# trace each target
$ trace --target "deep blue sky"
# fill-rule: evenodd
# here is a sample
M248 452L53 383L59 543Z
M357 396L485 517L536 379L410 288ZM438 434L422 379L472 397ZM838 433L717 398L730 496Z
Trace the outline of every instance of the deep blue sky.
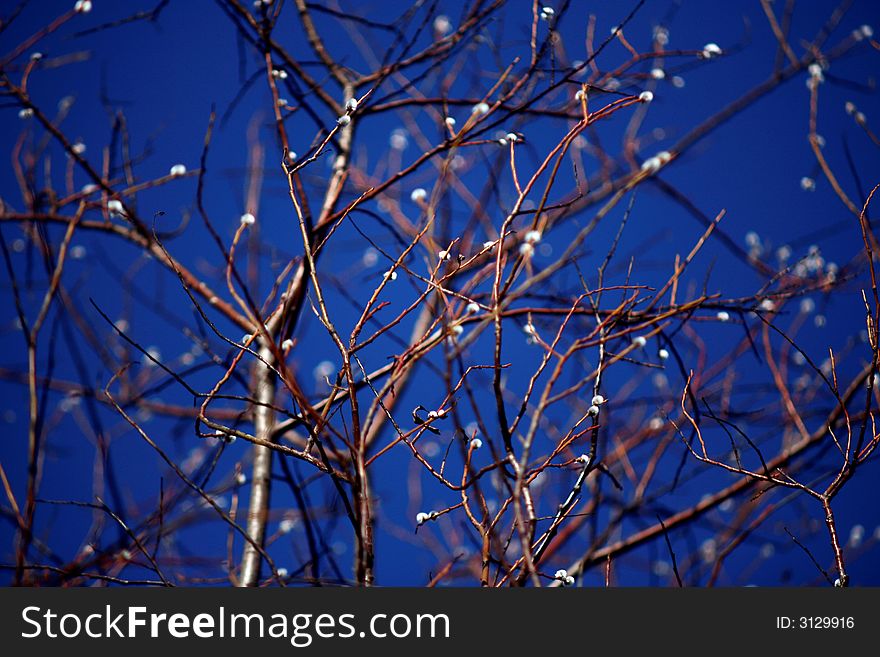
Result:
M177 162L196 169L211 107L224 114L241 87L239 49L234 27L214 2L172 0L155 24L141 22L79 36L75 33L124 16L148 3L95 1L95 9L37 45L47 60L80 53L83 60L35 74L29 86L34 103L51 111L67 95L76 100L64 126L69 137L82 139L95 163L109 140L109 118L100 98L125 111L135 154L148 150L136 173L141 180L159 177ZM748 232L756 231L768 251L789 243L796 259L818 244L825 259L844 266L859 252L858 226L819 173L807 140L809 94L802 73L700 142L662 174L710 217L726 209L722 229L743 247ZM770 74L777 47L758 2L683 2L669 22L670 48L697 49L712 41L731 53L707 66L681 60L682 89L661 80L641 132L657 139L639 155L647 158L763 80ZM81 233L75 240L89 255L73 263L65 282L99 335L110 334L87 300L91 299L112 318L128 312L134 338L172 360L189 347L180 328L194 323L186 297L168 273L143 261L136 250L103 236ZM256 127L265 146L267 174L258 221L273 264L298 251L298 243L272 128L266 87L261 79L216 131L209 159L208 210L228 241L244 208L249 129ZM819 130L827 142L825 154L851 198L863 202L844 155L846 143L865 190L880 182L878 151L843 109L850 100L869 118L880 116L880 102L874 90L878 54L866 45L830 67L821 92ZM437 562L411 530L414 512L443 505L446 499L422 479L425 501L404 499L400 474L412 466L403 450L389 458L374 484L388 521L379 527L377 575L381 584L421 584ZM656 190L643 186L619 252L635 257L645 283L663 282L675 253L687 252L703 230L687 213ZM63 395L48 396L51 437L41 498L89 501L91 496L93 448L82 430L83 414L64 405ZM812 581L816 573L804 554L783 540L782 524L795 529L803 517L821 518L815 504L797 501L771 519L758 539L738 553L732 583L782 584L784 568L793 571L793 581ZM797 338L818 363L830 348L845 349L865 326L859 285L848 285L828 297L812 297L826 324L817 328L811 318ZM112 444L112 459L128 505L143 509L155 502L162 467L154 455L129 432ZM695 262L687 282L699 286L710 269L707 288L729 297L752 294L765 282L716 242L710 242ZM26 387L4 380L0 384L5 431L0 456L15 491L24 491ZM838 521L845 537L859 523L869 537L880 524L875 482L880 472L873 462L855 479L837 501ZM324 261L356 295L370 290L387 264L360 265L367 244L351 229L340 231L337 250ZM91 515L86 511L41 507L38 517L39 532L61 555L70 555L87 540ZM570 59L581 59L587 13L598 11L597 33L602 37L630 11L631 2L600 3L575 2L561 28ZM195 178L188 178L138 196L142 216L164 210L159 226L169 230L194 209ZM220 258L195 217L185 233L168 244L172 251L201 276L214 277ZM507 55L527 55L526 28L531 2L512 1L489 31ZM401 115L385 114L360 127L355 155L375 165L385 157L390 133L403 125ZM72 4L72 0L33 2L0 38L3 53ZM7 277L0 290L3 368L24 370L24 342L17 332ZM189 424L152 419L143 425L173 454L182 459L199 446ZM297 337L308 346L294 361L307 380L318 363L333 356L330 344L308 316ZM625 32L637 49L648 49L652 27L670 15L671 2L649 0ZM799 2L791 30L795 46L816 34L835 3ZM856 1L832 37L832 45L863 24L880 25L876 2ZM216 522L179 537L206 555L224 555L224 531ZM880 585L877 540L850 565L854 583ZM720 357L742 334L742 327L710 325L703 332L710 359ZM621 565L620 580L630 584L655 583L642 564L665 555L643 550ZM347 35L318 22L334 52L364 71L363 59ZM8 102L1 109L0 152L10 154L23 126ZM286 123L294 150L306 152L317 126L302 112ZM0 178L0 196L14 208L21 208L17 184L6 156ZM352 13L387 19L389 2L343 2ZM559 139L558 130L519 125L536 150ZM525 347L509 347L513 376L526 375L535 355ZM350 535L343 524L329 535L346 569L351 561ZM711 534L699 526L671 537L684 553ZM67 348L60 349L55 365L57 377L76 379L75 364ZM296 55L313 59L295 27L278 36ZM599 59L600 67L613 68L628 58L623 46L614 42ZM433 389L410 390L400 409L439 401ZM119 297L119 271L129 271L142 295L134 300ZM84 357L90 382L102 387L110 376L86 350ZM0 561L12 560L12 525L0 522ZM598 128L610 152L626 122L618 119ZM433 169L421 170L398 193L405 199L413 187L433 185ZM292 570L299 564L288 544L280 540L272 553ZM246 456L247 446L237 442L224 456L222 473ZM855 372L869 352L864 346L841 362L841 372ZM625 388L634 373L623 368L606 382L609 392ZM617 228L614 220L595 234L599 256ZM458 84L476 96L479 79L468 66ZM367 352L373 367L381 366L389 350L385 344ZM807 541L830 564L823 532ZM552 248L563 249L570 233L564 229L546 239ZM19 276L28 271L27 251L11 256ZM700 498L699 478L681 491L681 500ZM355 312L341 300L334 306L343 325ZM246 78L256 71L260 63L249 52L243 60ZM23 236L17 227L3 223L4 236L10 244ZM766 371L745 366L740 376L767 381ZM816 192L803 192L799 180L806 175L817 179ZM422 153L413 139L402 157L406 163ZM399 307L413 294L405 288L388 298ZM638 392L651 392L650 374L640 374ZM760 547L771 543L779 550L772 558L759 557ZM192 376L193 385L209 385L214 372ZM158 398L181 401L180 391L170 386ZM119 430L118 417L101 411L107 428ZM291 504L290 494L277 485L279 507ZM55 186L62 186L60 151L56 150ZM314 498L333 500L331 488L315 488ZM455 21L457 2L440 4ZM392 249L394 243L380 230L376 240ZM287 25L297 25L291 7L285 8ZM669 374L671 387L680 391L683 382ZM220 324L234 339L241 332ZM16 3L3 2L4 14ZM265 274L260 297L268 290ZM321 117L328 127L335 117Z

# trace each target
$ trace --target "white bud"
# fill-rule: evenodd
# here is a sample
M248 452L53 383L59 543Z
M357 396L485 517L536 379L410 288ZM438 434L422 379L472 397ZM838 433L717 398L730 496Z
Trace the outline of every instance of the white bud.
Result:
M32 108L24 108L18 111L18 117L21 119L27 119L32 117L34 113Z
M555 579L557 579L561 580L567 577L568 575L567 571L565 569L561 569L556 571L554 575Z
M507 139L503 138L501 138L497 140L497 143L501 146L505 146L508 144Z
M586 100L587 99L587 95L584 89L582 88L575 93L575 99L578 101Z
M408 138L405 130L398 128L392 131L389 141L391 148L398 150L404 150L408 144Z
M667 27L660 25L656 25L653 30L653 36L656 42L660 45L664 46L668 44L669 40L669 31Z
M239 472L236 476L236 483L239 485L244 485L247 481L247 476L243 473Z
M322 381L334 375L337 371L337 369L333 362L327 360L323 360L316 365L313 371L313 375L316 381Z
M74 6L74 11L80 13L89 13L92 9L92 4L91 0L77 0Z
M551 7L547 6L543 6L540 11L540 16L542 20L549 21L555 16L555 10Z
M470 441L470 448L474 450L480 449L481 448L483 443L482 442L479 438L475 438Z
M356 98L351 98L346 101L345 107L346 111L350 113L355 112L358 108L358 102Z
M588 464L590 461L590 456L587 454L581 454L580 456L575 459L578 463L584 464Z
M35 52L30 55L30 60L33 61L38 61L43 58L43 54L40 52Z
M107 206L108 212L111 216L125 216L125 212L124 207L121 201L117 199L112 199L107 202Z
M480 312L480 305L475 302L469 302L466 307L466 311L468 314L472 314Z
M78 141L71 145L71 151L75 154L79 155L83 154L86 150L86 145L82 142Z
M638 348L644 348L646 345L646 338L643 336L636 336L632 341L634 345Z
M511 132L506 134L506 137L507 141L514 143L518 141L519 139L518 135L514 133Z
M289 76L288 75L286 71L282 69L273 69L272 74L273 77L280 79L285 79Z
M293 346L293 340L289 338L287 338L282 342L281 347L282 351L286 352L290 350Z
M253 225L256 220L255 216L251 213L247 212L240 216L240 223L243 225Z
M599 415L600 410L599 406L595 405L592 405L588 408L587 415L591 417L595 417Z
M440 250L438 253L438 258L442 261L450 260L451 259L451 255L448 251L444 250Z
M542 238L542 232L538 230L531 230L526 233L524 237L524 241L529 244L536 244L540 242Z
M530 242L525 242L520 245L519 250L520 255L526 258L530 258L534 253L534 247Z
M419 512L416 516L416 522L420 525L426 522L430 519L430 514L423 512Z
M279 97L277 101L277 105L280 107L284 107L288 105L288 101L287 99L283 97Z
M665 72L662 68L653 68L650 72L650 76L654 79L658 80L663 79L667 76Z
M490 109L489 105L485 102L481 102L475 105L474 105L472 109L472 113L482 115L488 113Z
M187 171L186 166L182 164L175 164L170 168L169 175L174 176L180 176L184 175Z
M410 197L413 202L417 203L423 201L427 198L427 191L423 188L415 188L411 193Z
M450 20L447 16L443 15L438 15L435 19L433 23L433 27L435 32L440 35L445 35L452 31L452 25Z
M649 103L653 100L654 96L651 91L644 91L639 94L639 100L645 103Z
M574 577L570 575L567 575L562 581L563 586L570 586L574 585L575 581Z
M666 360L669 358L670 354L668 350L664 348L661 348L658 352L658 357L662 360Z
M383 277L388 280L393 281L397 279L397 272L395 271L389 270L389 271L384 272Z
M725 311L721 310L723 311L718 311L716 315L717 319L722 322L726 322L729 321L730 317L729 313Z
M338 117L336 122L338 126L343 127L349 125L351 122L351 117L347 114Z
M452 127L456 125L456 119L450 116L445 118L445 122L447 126Z
M605 399L602 395L598 394L593 397L591 401L592 405L600 406L600 405L604 404L606 400Z
M722 50L715 42L710 42L705 45L702 51L702 55L704 58L709 59L722 55Z
M286 534L290 533L293 529L295 525L295 520L288 518L284 518L279 524L279 532L282 534Z
M483 249L493 249L495 245L495 241L485 241L483 244Z
M650 173L651 174L655 173L660 170L663 164L658 156L654 156L645 160L641 165L641 171Z

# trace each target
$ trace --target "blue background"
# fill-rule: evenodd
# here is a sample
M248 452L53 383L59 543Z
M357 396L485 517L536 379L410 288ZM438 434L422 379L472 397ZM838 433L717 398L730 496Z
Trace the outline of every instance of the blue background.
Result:
M245 79L259 70L260 62L249 52L240 60L236 30L215 2L172 0L154 23L144 21L86 34L76 33L140 10L141 3L96 1L92 13L75 19L37 46L47 60L82 52L84 60L36 72L29 83L33 102L50 112L65 95L76 99L63 128L70 137L82 139L94 164L110 141L110 109L122 108L131 132L132 151L148 155L136 168L141 181L163 176L175 162L196 169L211 108L226 113ZM859 227L819 173L807 139L809 93L802 73L702 140L662 174L709 216L726 209L722 229L746 249L745 234L756 230L772 264L775 248L789 243L797 259L816 243L825 258L846 269L861 250ZM692 57L670 60L686 83L682 89L660 80L640 133L647 136L641 157L650 156L769 76L777 47L758 2L683 2L669 22L670 48L696 49L713 40L728 56L697 66ZM121 241L81 231L74 240L88 255L71 263L64 282L102 342L116 351L125 349L89 304L89 298L111 318L126 317L133 338L172 362L191 347L183 328L196 326L191 306L173 276ZM228 242L245 207L249 131L256 130L268 152L258 222L265 255L258 298L267 293L273 272L301 247L281 170L267 87L261 77L216 130L208 159L207 207ZM460 517L413 532L414 513L455 503L455 498L414 473L411 456L402 446L391 453L373 476L381 511L377 537L377 581L384 585L423 585L443 562L447 537L467 530ZM852 100L870 119L880 115L874 87L878 53L866 43L831 66L821 89L819 131L827 141L825 154L850 197L860 206L864 199L848 170L843 144L849 146L864 192L880 181L877 150L843 109ZM816 502L798 497L779 510L728 561L721 584L818 583L816 569L781 529L788 526L830 568L830 553ZM686 253L703 230L681 207L647 184L641 188L610 281L621 283L632 255L640 284L663 284L675 253ZM40 498L91 501L95 453L84 408L56 392L47 398L48 447ZM807 353L820 363L831 346L840 351L839 378L859 370L870 352L858 337L864 328L863 271L854 269L859 280L813 300L827 324L817 328L810 317L796 337ZM98 411L105 428L116 433L109 452L121 500L131 516L151 509L158 499L159 477L172 478L156 455L107 408ZM865 527L864 546L847 550L854 584L880 585L876 529L880 523L876 458L847 485L834 506L844 538L856 524ZM729 297L753 294L766 281L716 241L710 241L687 274L687 283L700 286L709 271L707 290ZM372 290L389 263L363 264L366 242L356 231L344 226L321 267L356 299ZM17 495L24 495L27 389L7 375L1 383L4 431L0 457ZM194 577L221 582L227 529L208 512L176 535L176 549L193 558L185 570ZM37 534L67 559L89 541L96 514L87 509L41 505L37 514ZM195 178L188 177L137 195L142 217L164 210L156 226L169 231L194 210ZM574 3L560 25L570 59L580 59L587 13L597 11L600 39L630 11L630 2ZM167 244L188 267L220 289L220 256L195 216L184 233ZM618 390L631 390L621 424L643 413L645 423L656 406L652 373L624 365L611 371L604 387L612 402ZM689 463L687 481L653 509L623 525L627 531L655 523L656 514L683 507L732 479ZM194 437L190 423L140 415L144 428L176 459L209 458L216 448ZM318 398L324 385L311 375L318 362L334 359L332 347L308 309L296 336L302 346L290 361ZM487 28L506 58L528 55L529 2L511 2ZM354 160L377 167L387 155L389 134L405 125L399 115L386 112L357 126ZM103 387L111 375L76 334L83 370L66 339L61 337L54 364L56 377ZM615 574L623 584L668 584L665 547L656 543L622 559ZM351 537L330 485L317 484L309 494L337 520L325 522L325 538L345 577L350 577ZM26 371L24 342L17 326L7 277L0 292L4 371ZM0 38L4 53L73 3L47 0L31 4ZM733 516L718 509L670 538L679 555L694 552ZM819 30L835 3L800 2L791 29L795 52ZM639 50L649 50L652 27L670 15L670 3L649 0L624 32ZM501 128L522 130L528 140L523 162L531 162L561 137L563 125L527 121ZM698 324L709 360L721 357L743 337L741 325ZM239 441L226 450L209 488L227 500L234 491L232 465L247 461L248 446ZM302 111L286 121L293 149L304 154L320 128L336 119L322 111L319 127ZM357 45L320 16L316 22L334 53L359 70L367 70ZM534 370L537 354L514 334L504 348L512 382ZM476 74L476 63L495 70L492 56L482 50L455 81L460 94L480 97L492 80ZM279 564L294 572L301 564L303 533L300 525L270 547ZM877 24L877 3L855 2L830 40L836 43L862 24ZM276 37L303 60L313 60L290 5ZM400 415L419 402L432 409L443 399L438 379L427 377L400 402ZM592 237L583 261L591 272L615 233L622 207ZM0 151L9 154L25 125L17 118L18 106L3 103ZM419 214L408 198L411 188L433 186L436 172L430 165L409 176L397 192L410 218ZM385 21L406 8L390 2L344 3L354 13ZM740 384L769 381L766 368L746 354L739 365ZM3 201L19 210L18 186L6 157L0 184ZM604 146L613 153L627 121L618 117L597 127ZM14 530L10 517L0 519L0 561L13 562ZM416 292L401 279L386 296L392 304L383 317L403 308ZM337 325L348 327L360 313L340 295L330 302ZM362 228L396 256L396 242L376 223L363 218ZM395 346L387 340L364 352L368 367L380 367ZM608 70L627 60L626 49L614 42L598 60ZM543 241L559 254L574 231L564 225ZM452 203L444 230L453 237L468 213ZM209 368L187 376L196 389L210 386L219 370ZM283 483L275 484L273 506L282 512L294 503ZM160 400L188 404L188 396L172 384L157 393ZM764 396L744 392L738 400L742 412L760 409ZM16 272L27 280L29 249L11 254ZM835 464L833 452L816 450L816 476ZM62 187L63 152L53 143L55 186ZM440 135L439 126L421 114L416 119L427 136ZM554 474L549 483L564 496L571 477ZM402 160L409 163L423 151L412 136ZM480 155L464 181L481 187ZM24 236L16 226L4 222L2 229L9 244ZM39 282L25 297L32 314L42 296ZM677 445L662 478L669 480L681 456ZM796 301L778 321L784 329L796 319ZM509 206L512 185L504 178L499 206ZM799 188L803 175L818 180L815 193ZM572 552L543 568L549 572L569 564ZM671 370L668 384L678 395L684 382ZM441 10L457 21L457 3L441 3ZM772 427L763 427L759 439L775 446ZM217 324L235 340L241 331L221 321ZM599 568L583 579L588 586L601 582ZM325 177L325 157L313 166L314 176ZM639 91L656 83L642 80L623 89ZM805 411L811 430L828 402L814 414ZM707 574L694 565L691 582L700 583ZM405 322L395 334L406 340L411 325ZM134 578L146 573L131 565L123 571ZM593 214L589 210L573 220L582 226ZM569 272L565 284L576 290L578 280ZM226 355L226 347L214 338L214 348ZM452 112L463 122L468 107ZM539 251L536 265L553 257ZM136 294L120 296L120 284ZM120 361L141 359L132 351ZM497 205L489 213L500 222Z

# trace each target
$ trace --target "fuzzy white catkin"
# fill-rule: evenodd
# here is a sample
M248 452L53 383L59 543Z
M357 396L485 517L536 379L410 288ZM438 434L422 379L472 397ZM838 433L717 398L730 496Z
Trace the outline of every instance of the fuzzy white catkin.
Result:
M708 59L716 57L721 55L723 51L716 43L710 42L705 45L702 52L703 56Z
M121 201L117 199L112 199L107 202L107 207L108 211L111 216L122 216L125 214L124 207Z
M247 212L240 216L240 223L243 225L253 225L256 220L255 216L251 213Z
M605 403L605 399L602 395L596 394L592 399L592 405L597 405L597 406L602 404Z
M639 99L641 102L648 103L652 102L654 95L651 91L644 91L639 94Z
M171 167L169 171L169 175L174 176L180 176L184 175L187 171L186 165L180 164L176 164Z

